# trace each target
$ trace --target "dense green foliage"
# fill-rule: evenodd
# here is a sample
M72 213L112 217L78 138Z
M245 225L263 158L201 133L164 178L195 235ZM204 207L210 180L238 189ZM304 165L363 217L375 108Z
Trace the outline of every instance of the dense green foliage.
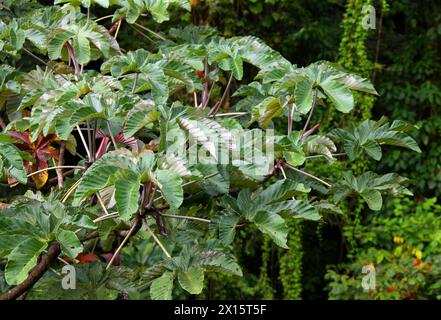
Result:
M325 298L338 299L440 299L440 209L434 197L440 189L440 153L434 141L439 135L439 47L440 25L439 6L434 0L425 8L407 0L393 2L365 0L329 1L217 0L213 1L183 0L68 0L44 1L19 0L0 3L0 94L0 181L0 292L5 296L24 285L24 280L55 252L40 280L19 293L30 299L133 299L216 298L300 299ZM378 287L371 292L361 289L362 267L371 264L376 266ZM66 264L75 266L77 290L63 290L61 268ZM372 5L377 9L377 30L362 28L363 6ZM219 162L223 155L236 152L252 160ZM273 142L274 150L263 147L262 143Z

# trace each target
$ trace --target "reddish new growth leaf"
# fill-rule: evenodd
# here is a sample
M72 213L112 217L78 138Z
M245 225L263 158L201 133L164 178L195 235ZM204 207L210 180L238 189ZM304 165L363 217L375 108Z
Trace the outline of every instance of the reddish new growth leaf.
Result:
M205 76L203 72L196 69L194 69L195 71L195 73L200 79L204 79L205 77Z
M110 134L105 133L102 129L99 129L96 134L97 139L98 138L102 138L101 142L96 153L96 159L98 159L107 152L109 147L111 143L111 138ZM136 139L132 137L125 139L122 131L120 131L117 135L113 137L116 143L117 143L128 146L134 146L136 143Z
M31 173L48 168L48 160L52 158L58 161L59 154L58 150L50 144L61 139L54 134L50 134L45 137L40 134L34 142L31 141L31 134L28 132L20 132L14 131L9 133L10 136L16 139L14 145L21 150L29 154L35 161L24 160L24 165L27 173ZM39 190L42 187L46 184L48 177L48 171L43 171L31 177Z
M79 262L79 264L85 264L90 262L99 261L99 257L94 254L91 252L87 254L80 253L76 258Z

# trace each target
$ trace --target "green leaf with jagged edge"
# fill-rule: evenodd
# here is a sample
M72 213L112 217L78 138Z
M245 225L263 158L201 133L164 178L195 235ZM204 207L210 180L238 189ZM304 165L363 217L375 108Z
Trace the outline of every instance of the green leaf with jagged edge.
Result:
M242 80L243 76L243 62L239 47L232 42L227 40L221 37L218 41L213 41L208 47L208 59L210 63L217 62L220 69L227 71L231 71L231 74L238 80Z
M290 212L295 213L295 218L301 218L307 220L319 220L320 216L316 208L310 204L306 201L300 200L288 200L284 201L259 207L259 210L264 210L268 212L276 213L285 212Z
M381 160L382 155L382 151L381 147L376 141L372 140L369 140L365 142L362 147L367 154L375 160L377 161Z
M106 270L106 263L94 261L83 264L75 264L75 274L76 276L75 289L69 290L64 289L61 284L66 275L61 273L56 273L49 269L42 278L37 282L29 293L28 298L32 300L40 299L47 300L115 300L122 296L135 300L140 299L139 291L133 280L133 270L123 266L115 267L111 266Z
M66 30L60 29L55 32L53 37L50 38L48 42L48 53L49 59L54 60L55 60L61 57L63 48L68 40L72 37L74 36L73 32Z
M198 265L202 266L206 271L227 272L239 276L243 276L242 271L235 258L232 256L220 251L210 250L201 253L198 260Z
M108 8L112 0L55 0L54 4L55 4L69 3L75 6L77 6L81 5L86 8L90 8L93 4L97 4L101 6L101 7Z
M343 142L345 151L350 159L350 160L354 160L359 151L365 151L369 156L378 161L382 156L381 145L391 145L409 149L420 153L421 151L416 142L407 132L415 129L415 127L403 121L388 123L385 117L383 117L376 122L372 120L365 120L356 128L353 124L347 129L343 129L339 128L332 130L329 134L330 137L339 142Z
M303 145L303 149L306 154L310 154L323 155L329 162L334 160L332 153L338 151L333 141L329 138L325 136L314 135L307 138Z
M239 220L239 216L235 215L225 215L221 213L214 215L210 220L209 229L212 236L218 229L218 237L221 242L227 245L232 243L234 239L236 232L236 227Z
M165 104L169 96L169 92L168 81L167 77L159 66L155 64L149 63L150 64L143 65L140 69L148 84L152 94L153 99L157 105L161 105Z
M305 114L309 112L312 107L314 94L313 91L313 82L309 79L304 79L298 83L295 89L295 99L297 108L300 113Z
M47 246L47 242L36 238L31 237L22 242L15 248L11 252L8 256L8 261L5 270L5 278L7 283L11 285L17 285L22 282L27 278L29 272L34 268L37 263L37 259L41 253L45 250Z
M25 34L24 30L21 29L17 27L18 28L10 28L9 32L9 36L10 44L14 49L16 51L18 51L22 49L25 41Z
M168 271L165 271L161 276L157 278L151 283L150 290L150 295L152 300L171 300L172 298L172 294L174 278L175 277L173 273Z
M60 245L62 253L68 256L73 259L75 259L83 250L83 246L79 240L76 234L72 231L62 229L58 229L56 233L56 238Z
M156 179L160 185L158 186L161 191L162 195L171 208L175 208L175 209L180 207L183 201L183 195L182 180L180 176L176 173L172 171L158 169L155 173L156 175Z
M127 170L120 170L116 173L114 182L115 188L115 199L117 208L120 216L122 220L127 221L131 218L134 213L138 210L138 203L140 195L139 191L140 185L141 176L133 171Z
M107 58L116 52L120 51L119 47L116 41L109 35L107 30L93 21L89 21L86 25L72 24L65 28L58 28L51 31L47 45L48 55L51 60L55 60L64 57L63 53L68 42L72 47L75 57L79 64L84 65L92 60L96 59L101 55ZM98 57L96 55L98 52Z
M277 214L269 212L264 211L260 211L253 217L252 221L253 221L262 233L268 234L277 245L283 248L288 248L287 244L287 240L288 228L283 218Z
M26 184L27 180L27 174L24 167L22 158L20 154L20 150L11 143L7 142L9 138L8 136L1 134L0 135L0 151L0 159L2 162L3 168L6 172L8 174L15 178L15 179L21 183ZM0 178L2 174L0 170ZM6 142L1 142L2 140Z
M170 5L175 5L189 11L191 10L191 8L188 0L144 0L142 1L132 0L121 2L122 8L118 9L115 15L114 20L115 21L122 17L126 17L127 22L131 24L135 23L139 17L142 13L147 12L151 14L153 19L157 22L161 23L169 20L169 12L168 12Z
M320 86L332 102L338 111L345 113L349 112L353 109L354 105L354 99L350 89L343 84L337 81L332 77L330 77L321 82L320 81Z
M343 172L343 180L337 183L334 192L334 202L337 203L352 194L358 194L365 200L371 210L377 211L381 209L382 205L382 194L391 194L396 195L400 194L409 195L413 195L412 192L402 185L409 180L405 178L393 173L383 175L379 175L370 171L363 173L360 177L355 177L352 172Z
M379 211L381 209L383 201L382 198L380 191L371 189L367 189L369 190L365 190L360 193L361 197L365 200L371 210L375 211Z
M273 118L280 116L282 113L282 106L278 97L271 96L265 98L259 103L253 107L252 113L252 117L248 124L248 127L256 121L258 121L259 125L263 128L267 128Z
M368 79L360 77L360 76L352 74L343 74L338 80L344 84L347 87L352 90L360 91L376 95L378 95L378 93L375 89L372 84Z
M285 180L280 180L269 186L258 194L255 202L261 205L267 205L278 201L290 199L293 196L295 192L308 192L301 184L293 180L287 179L283 179Z
M114 151L113 152L109 152L95 162L84 174L74 196L73 205L78 206L82 200L91 195L112 184L115 180L115 173L120 169L127 169L130 163L130 159Z
M191 294L199 294L202 292L204 281L204 269L200 267L196 267L192 266L187 270L178 270L178 280L181 287Z
M134 135L138 131L145 126L158 120L160 116L160 114L156 109L154 104L150 101L143 100L134 106L128 113L126 117L124 129L124 136L126 139Z
M213 136L215 139L218 135L212 130L211 130L200 121L190 120L185 118L181 118L177 120L180 127L184 130L188 131L189 135L204 147L209 153L211 157L215 160L217 160L218 156L216 148L216 141L213 141Z

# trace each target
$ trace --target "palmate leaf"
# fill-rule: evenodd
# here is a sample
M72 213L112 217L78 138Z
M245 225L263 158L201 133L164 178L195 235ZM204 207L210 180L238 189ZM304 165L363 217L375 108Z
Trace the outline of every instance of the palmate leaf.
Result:
M137 50L128 52L124 55L120 55L114 56L106 61L101 65L101 71L105 74L110 72L113 77L119 77L124 74L132 72L140 72L140 68L146 64L153 62L152 55L150 52L144 49L139 49Z
M11 285L16 285L24 281L33 267L37 264L37 259L39 256L47 246L47 242L36 238L31 237L27 239L18 245L8 256L8 261L5 270L5 278L7 283Z
M280 202L270 205L265 206L268 212L278 213L284 211L290 212L295 214L294 218L301 218L307 220L312 220L316 221L320 219L320 216L316 208L310 204L306 201L298 200L287 200L289 201Z
M166 55L160 60L155 63L160 66L164 73L168 77L169 85L172 89L174 91L178 90L183 87L187 88L187 92L202 91L203 87L201 79L197 76L192 65L194 65L196 58L203 62L202 58L197 57L191 60L185 57L175 57L176 53L173 51Z
M271 185L258 194L255 202L261 205L267 205L276 202L289 199L297 192L305 192L300 183L293 180L287 179L283 179L285 180L280 180Z
M412 193L402 185L409 180L393 173L382 175L377 175L376 173L368 171L364 173L360 176L356 177L350 172L344 172L343 175L344 180L339 183L334 191L334 202L337 203L352 194L359 194L366 202L371 210L377 211L381 209L383 201L382 197L382 193L390 193L394 195L402 194L407 195L412 195Z
M232 75L238 80L241 80L243 76L243 60L240 52L240 48L232 42L227 40L224 38L217 38L212 41L208 47L208 60L210 64L217 62L220 69L227 71L231 71Z
M226 215L222 213L217 214L210 219L210 223L209 228L212 235L218 230L218 237L221 242L227 245L232 243L236 234L236 227L239 221L240 216L236 215Z
M90 61L91 57L91 49L89 43L89 41L85 34L79 33L75 35L73 39L72 44L73 49L76 54L76 60L77 58L79 64L84 64Z
M383 201L380 191L371 189L367 189L369 190L365 190L360 193L361 197L365 200L371 210L375 211L379 211L381 209Z
M346 130L339 128L332 130L329 134L329 136L339 142L343 142L345 150L351 160L354 160L358 152L361 150L365 152L371 157L377 161L381 159L382 155L381 145L391 145L406 148L417 152L421 152L415 140L407 134L408 131L416 129L415 127L403 121L391 123L390 125L383 116L379 121L367 120L363 121L358 128L352 125Z
M119 168L117 166L107 165L101 165L94 168L90 168L84 175L80 184L75 193L73 204L76 206L83 200L87 197L99 191L109 185L114 181L114 175Z
M178 280L181 287L191 294L199 294L202 292L204 281L204 269L200 267L191 267L187 270L178 270Z
M286 161L289 164L296 167L302 165L306 159L304 149L301 145L305 142L302 138L302 131L294 131L286 136L277 136L275 142L276 152L280 154Z
M172 298L172 294L174 277L175 277L173 273L168 271L166 271L159 277L155 279L152 283L150 287L150 295L152 300L171 300Z
M283 63L258 75L258 78L263 78L263 83L268 82L272 82L276 94L285 96L294 94L297 111L303 114L307 113L312 107L315 90L317 90L318 98L327 97L332 103L338 111L346 113L352 110L354 106L354 98L351 90L363 91L372 94L377 94L371 83L366 79L353 75L341 72L333 68L329 63L323 62L314 63L305 68L298 69L293 66L289 66Z
M150 13L155 21L159 23L169 20L169 15L168 10L170 5L176 5L189 11L191 10L190 4L188 0L129 0L121 3L123 7L117 10L115 14L114 21L118 20L121 17L125 16L128 23L132 24L136 22L136 21L142 13L146 12Z
M48 55L51 60L55 60L66 56L62 54L68 41L73 48L75 57L80 65L86 64L91 60L96 58L96 53L101 53L104 57L108 58L112 53L121 51L120 50L115 40L109 35L107 30L101 26L93 22L90 22L82 26L76 24L72 24L65 27L52 30L48 38L48 43L47 47Z
M367 140L363 145L362 147L367 154L375 160L377 161L381 160L382 155L382 151L381 147L376 141L372 140Z
M35 225L24 219L17 219L17 211L23 214L26 210L17 209L13 207L9 207L6 209L1 210L0 221L0 258L8 254L22 242L28 239L38 233L38 229ZM26 209L31 210L30 205Z
M260 39L254 36L243 36L241 37L234 37L228 40L239 48L240 55L243 60L244 61L253 65L263 70L271 70L274 66L278 66L278 67L290 64L281 54L270 47L266 44Z
M75 265L76 277L76 288L73 290L64 290L61 284L66 274L58 274L49 270L46 273L43 278L38 281L28 295L29 299L47 300L114 300L121 296L127 297L134 300L140 298L138 291L133 281L133 270L122 266L115 267L111 265L107 270L105 263L94 261Z
M260 231L270 236L276 244L283 248L287 248L286 240L287 238L288 228L283 218L278 214L283 212L295 214L295 217L310 220L319 220L320 216L316 208L306 201L298 200L285 200L290 198L297 192L309 192L299 184L290 180L280 180L259 193L253 197L250 189L245 189L240 191L236 200L230 196L224 196L219 203L231 215L216 215L213 219L211 230L218 226L220 240L226 243L231 243L234 234L234 230L238 220L242 216L249 221L254 223ZM227 235L225 239L221 238L221 231L224 227Z

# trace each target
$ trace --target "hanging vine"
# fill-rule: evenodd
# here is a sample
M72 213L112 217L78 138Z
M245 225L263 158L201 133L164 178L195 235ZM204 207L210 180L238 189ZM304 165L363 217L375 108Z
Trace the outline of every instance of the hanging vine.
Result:
M381 34L381 30L383 15L389 9L386 0L381 0L381 16L379 21L370 21L375 23L376 29L367 28L363 21L369 13L364 8L375 4L373 0L348 0L342 24L343 33L339 48L339 57L338 62L342 66L349 72L360 74L366 77L370 77L374 74L374 70L380 48ZM371 117L371 111L374 105L376 97L361 93L357 93L354 97L356 107L349 117L344 119L333 110L329 110L324 122L323 129L331 125L341 125L345 122L349 122L358 123ZM344 235L349 246L349 255L355 254L356 248L356 236L357 231L361 226L361 215L365 208L364 202L357 201L356 202L343 208L348 218L344 231ZM350 168L354 173L359 174L370 169L372 162L368 157L360 157L358 161L351 164ZM369 58L368 49L366 43L369 35L373 34L377 29L374 63Z
M290 249L286 253L286 251L279 250L279 261L280 267L279 278L283 287L283 299L292 300L300 300L302 292L302 263L303 257L302 234L302 225L300 221L295 219L288 220L288 226L290 230L290 233L288 237L288 245Z
M348 71L368 77L372 74L373 64L368 57L366 43L369 33L372 33L372 29L364 27L363 20L367 14L363 11L363 7L372 5L373 0L349 0L347 4L346 9L341 26L343 30L341 41L339 47L339 53L338 63ZM354 97L356 105L350 117L345 118L345 122L360 121L364 119L370 118L372 108L375 101L375 97L363 94L356 94ZM338 123L344 120L335 112L335 109L329 109L323 128Z
M261 249L262 250L261 259L262 263L260 268L260 272L259 281L257 285L259 291L263 299L270 300L274 299L274 289L271 283L271 280L268 274L269 270L272 265L272 244L271 240L269 236L265 235L263 238L263 241Z

